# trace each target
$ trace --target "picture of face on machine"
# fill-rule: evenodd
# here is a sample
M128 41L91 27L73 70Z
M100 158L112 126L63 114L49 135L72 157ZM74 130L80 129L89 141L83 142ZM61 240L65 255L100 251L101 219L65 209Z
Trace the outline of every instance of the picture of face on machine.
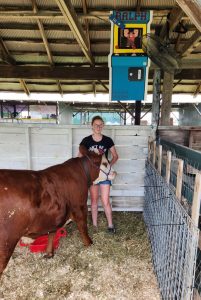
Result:
M119 38L118 36L119 44L119 49L141 49L142 47L142 28L125 28L123 29L119 28L119 33L118 31Z

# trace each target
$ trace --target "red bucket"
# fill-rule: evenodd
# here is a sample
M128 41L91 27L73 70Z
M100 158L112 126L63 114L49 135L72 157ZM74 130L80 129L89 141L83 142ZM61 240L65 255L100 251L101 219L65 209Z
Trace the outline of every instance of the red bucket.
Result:
M25 244L20 240L19 246L28 246L31 252L45 252L47 247L48 241L48 235L44 235L37 238L30 244ZM59 246L59 241L61 237L65 237L67 236L67 232L65 228L61 228L56 231L56 234L54 238L53 245L54 249L57 249Z

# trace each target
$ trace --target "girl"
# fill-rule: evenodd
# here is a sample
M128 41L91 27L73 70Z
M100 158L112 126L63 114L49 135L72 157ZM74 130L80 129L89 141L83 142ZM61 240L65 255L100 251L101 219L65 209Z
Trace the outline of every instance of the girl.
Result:
M102 134L103 126L104 128L104 123L103 119L99 116L94 116L91 123L92 127L93 134L86 137L81 141L80 145L85 146L88 150L93 151L96 149L101 153L105 153L105 154L108 159L108 151L110 151L112 156L110 163L111 167L118 159L118 154L117 154L113 140L109 137ZM90 188L91 205L92 219L93 225L97 228L98 205L99 191L100 190L101 199L102 203L104 209L108 224L108 232L112 233L116 232L112 219L112 212L111 205L109 199L111 181L107 180L103 181L96 185L92 185ZM80 152L78 156L81 156Z

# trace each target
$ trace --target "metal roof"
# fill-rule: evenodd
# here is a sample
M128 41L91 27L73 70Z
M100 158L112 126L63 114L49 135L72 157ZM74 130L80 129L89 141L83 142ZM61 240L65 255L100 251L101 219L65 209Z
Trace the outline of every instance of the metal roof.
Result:
M63 93L108 93L109 82L108 78L85 80L80 85L78 80L70 79L71 70L70 67L89 67L90 63L81 46L75 37L75 33L71 31L65 17L60 9L59 4L62 0L0 0L0 65L11 72L22 66L30 66L30 70L37 66L41 66L41 72L43 72L43 66L58 67L66 67L67 78L57 78L53 79L36 77L34 82L34 78L24 74L23 78L18 77L14 78L9 78L6 72L0 74L0 91L48 92L52 93L62 89ZM143 0L139 1L135 0L87 0L83 1L79 0L71 0L75 13L74 20L78 27L81 25L86 39L88 31L89 33L90 46L88 49L89 55L95 62L95 67L100 68L108 68L108 56L110 49L111 25L108 17L111 10L153 10L153 20L151 26L151 31L154 32L157 28L165 26L168 14L171 14L179 1L151 0ZM199 35L195 36L198 28L193 15L189 16L184 13L177 21L177 15L172 16L176 19L174 26L170 32L171 47L176 47L178 53L182 53L183 49L187 45L184 58L182 55L182 70L181 75L175 76L175 84L174 93L189 93L200 92L199 86L201 79L201 39ZM187 32L180 34L174 30L181 23L187 28ZM149 83L148 92L152 93L152 75L149 75ZM58 81L62 83L58 86ZM152 64L151 69L155 66ZM79 77L80 80L85 78ZM190 2L186 0L182 2Z

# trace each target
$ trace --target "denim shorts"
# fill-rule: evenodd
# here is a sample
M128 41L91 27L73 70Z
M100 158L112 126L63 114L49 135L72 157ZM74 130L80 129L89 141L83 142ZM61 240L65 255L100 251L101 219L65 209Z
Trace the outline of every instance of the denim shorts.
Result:
M95 185L112 185L110 180L104 180L106 181L101 181Z

